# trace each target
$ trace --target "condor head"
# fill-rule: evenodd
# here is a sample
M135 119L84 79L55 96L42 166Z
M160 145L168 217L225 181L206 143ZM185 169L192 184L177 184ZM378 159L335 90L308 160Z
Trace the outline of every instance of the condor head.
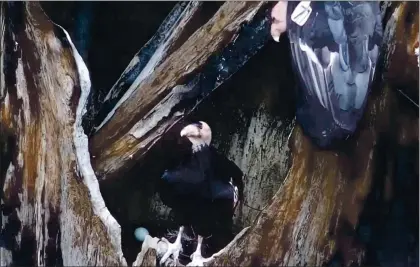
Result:
M210 128L208 124L202 121L198 121L200 122L193 123L188 125L181 130L180 135L182 137L187 137L190 141L192 143L192 147L195 152L197 148L199 148L203 146L209 146L211 142L212 137L212 133Z

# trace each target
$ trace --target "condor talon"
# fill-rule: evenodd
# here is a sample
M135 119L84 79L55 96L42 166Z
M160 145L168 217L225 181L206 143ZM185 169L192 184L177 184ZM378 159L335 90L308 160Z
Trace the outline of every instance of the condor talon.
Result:
M162 257L160 261L160 265L163 265L168 258L172 255L175 263L178 263L178 260L180 252L182 252L182 246L181 239L184 228L182 225L179 230L179 232L176 239L174 243L170 243L167 239L163 237L161 240L161 241L166 243L168 247L167 246L167 250L165 253Z
M186 266L204 266L204 263L209 261L213 259L213 256L208 258L204 258L201 253L201 248L203 240L203 238L202 236L198 236L198 241L196 250L190 257L192 261Z

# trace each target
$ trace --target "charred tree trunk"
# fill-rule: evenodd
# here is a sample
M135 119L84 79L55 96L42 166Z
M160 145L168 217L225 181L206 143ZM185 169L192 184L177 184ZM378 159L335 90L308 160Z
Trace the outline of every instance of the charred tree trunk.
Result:
M368 205L367 200L379 190L383 201L389 201L393 192L392 188L395 158L394 153L396 145L411 143L418 144L418 112L416 107L399 98L395 84L399 81L411 82L411 87L406 83L406 90L413 92L419 81L417 62L414 52L414 46L418 38L418 19L414 20L409 18L418 18L418 3L401 2L390 5L387 10L383 52L383 66L376 74L376 81L363 119L357 132L340 151L322 151L315 147L297 126L290 141L293 162L284 184L274 197L272 203L261 215L255 225L229 250L210 265L219 266L267 266L271 265L282 266L318 266L331 263L336 256L341 258L341 264L347 266L361 266L365 261L367 249L357 232L364 213L371 212L382 207L378 205L367 212ZM398 77L391 78L387 70L399 67L396 58L407 58L407 65ZM411 112L407 112L405 105L411 106ZM400 28L406 29L399 33Z
M178 46L184 42L183 38L192 33L188 32L194 27L193 22L196 22L198 16L202 15L200 11L203 5L202 2L182 2L177 4L160 26L156 33L140 50L131 61L120 77L108 92L101 104L98 116L94 119L102 122L96 127L101 128L120 105L131 93L126 91L135 89L138 82L143 80L151 75L155 68L161 64ZM122 97L127 93L125 98Z
M99 190L99 185L90 163L87 137L84 133L81 122L90 88L89 72L65 30L49 21L37 2L2 2L1 7L1 63L0 112L1 140L3 144L1 159L2 189L2 230L1 265L83 265L126 265L121 248L120 226L107 210Z
M103 109L106 114L115 105L90 139L92 164L82 124L90 88L89 72L66 31L48 20L38 3L1 3L0 26L1 63L0 90L0 173L2 180L2 245L0 249L1 265L127 265L122 253L120 226L105 206L97 181L120 177L135 164L141 162L161 137L234 73L265 44L268 4L263 2L226 2L208 22L192 33L191 24L199 9L199 2L178 7L185 11L171 27L172 32L154 43L158 48L145 64L137 65L135 58L110 92ZM356 232L373 189L377 183L388 199L395 159L392 154L394 145L418 142L418 112L403 111L399 90L411 96L419 93L412 86L418 83L418 70L413 47L418 37L418 10L418 3L393 3L384 10L386 25L382 69L377 69L376 80L382 79L389 70L398 70L396 58L406 58L408 67L397 76L387 76L387 80L375 84L359 130L340 151L324 151L313 145L297 125L290 136L285 132L295 124L288 122L277 136L289 138L292 163L284 182L262 213L246 217L248 223L257 216L250 228L245 229L208 264L217 266L290 265L320 265L329 263L339 254L343 265L362 265L367 252ZM134 265L151 266L156 255L157 243L145 243ZM256 141L247 139L249 144L235 151L237 139L229 139L231 151L226 152L238 162L241 154L247 154ZM256 200L254 184L248 179L246 193ZM266 128L261 139L267 140L275 124ZM266 164L276 164L275 160L284 160L283 156L276 155ZM281 162L279 174L283 175L286 163ZM243 40L253 40L252 45L243 45ZM263 175L260 170L253 174Z
M233 74L231 70L227 70L217 77L210 77L209 79L215 78L211 87L203 85L206 78L200 77L200 71L212 63L211 56L219 51L235 40L241 27L245 23L250 22L263 7L268 8L263 2L226 2L208 22L195 32L175 51L171 54L147 77L138 76L136 81L123 97L123 102L115 107L99 128L92 138L91 147L95 171L101 179L118 176L121 170L130 167L145 154L160 137L165 132L193 108L196 102L201 100L224 80ZM241 48L245 51L234 51L242 59L233 58L243 62L257 51L257 49L249 50ZM223 68L228 67L221 62L220 66L213 66ZM245 28L243 35L256 35L248 33ZM241 66L241 64L236 64L236 69ZM223 57L218 60L223 61Z
M380 202L389 202L391 197L395 160L394 152L397 146L403 143L418 143L418 112L408 112L403 106L408 104L398 96L397 82L405 81L405 90L415 92L413 85L418 83L417 63L414 54L414 46L418 37L418 22L408 18L418 17L418 4L410 3L393 3L384 11L386 28L382 58L382 67L377 70L375 82L364 117L356 134L347 141L345 146L336 151L319 150L303 133L297 125L290 140L292 164L284 183L274 197L271 203L262 213L254 225L231 246L222 250L208 266L250 266L259 265L263 266L274 265L279 266L328 265L338 258L341 264L347 266L354 265L359 266L366 262L367 247L362 241L358 231L362 221L372 209L385 207ZM407 59L408 65L405 72L400 74L397 79L385 74L389 68L397 68L395 58L400 58L396 53L403 53L399 56ZM378 189L382 198L372 204L371 199ZM396 32L401 26L405 28L404 35ZM139 257L135 264L141 264ZM414 22L408 25L406 21Z

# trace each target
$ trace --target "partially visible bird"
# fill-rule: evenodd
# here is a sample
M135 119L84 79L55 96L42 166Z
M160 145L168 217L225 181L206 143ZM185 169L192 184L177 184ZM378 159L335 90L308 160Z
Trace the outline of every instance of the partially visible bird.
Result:
M167 151L180 157L178 166L171 166L165 171L160 180L158 192L163 203L171 208L176 215L178 223L180 227L176 241L172 243L162 237L162 241L168 244L168 249L161 259L161 263L165 262L168 257L172 255L175 262L178 260L179 254L182 249L181 238L186 226L191 226L198 237L198 242L196 250L191 256L193 265L200 265L207 260L202 257L201 250L203 238L216 232L229 234L232 230L232 221L235 207L239 200L243 200L243 174L239 167L220 153L211 145L212 133L207 123L200 121L186 126L178 134L178 138L187 139L190 153ZM187 140L179 140L178 144Z
M279 1L272 9L271 37L278 42L281 34L287 32L290 48L292 63L295 71L298 92L296 100L296 120L316 144L324 148L346 139L355 132L364 112L380 54L383 36L383 31L380 5L379 1Z

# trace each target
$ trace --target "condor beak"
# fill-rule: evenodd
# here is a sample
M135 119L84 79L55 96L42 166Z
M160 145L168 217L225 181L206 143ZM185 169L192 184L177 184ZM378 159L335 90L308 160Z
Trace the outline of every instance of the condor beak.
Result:
M280 35L278 35L274 33L273 35L272 33L272 37L275 42L279 42L280 40Z
M199 129L194 125L190 124L191 125L188 125L181 130L180 135L182 138L183 136L190 137L199 137L200 135Z

